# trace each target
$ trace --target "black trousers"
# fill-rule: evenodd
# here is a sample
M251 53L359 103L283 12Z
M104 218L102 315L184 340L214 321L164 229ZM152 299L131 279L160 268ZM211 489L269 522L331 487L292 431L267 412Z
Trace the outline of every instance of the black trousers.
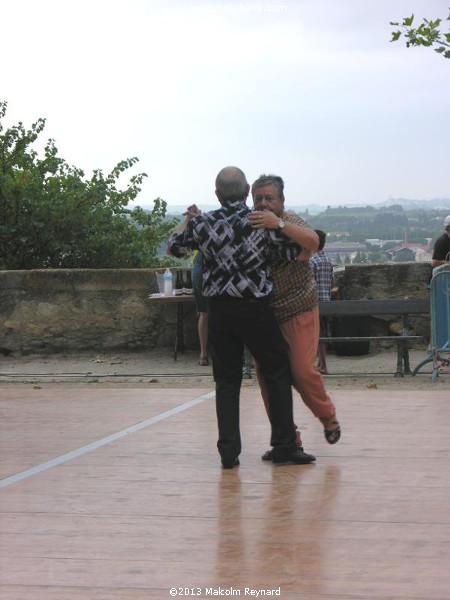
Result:
M225 458L236 458L241 451L239 412L240 391L242 379L243 355L244 344L259 363L262 376L267 386L272 428L271 441L275 453L283 453L295 448L295 435L292 400L291 376L286 344L267 299L208 298L208 334L213 362L213 373L216 385L216 407L219 435L217 446L221 456Z

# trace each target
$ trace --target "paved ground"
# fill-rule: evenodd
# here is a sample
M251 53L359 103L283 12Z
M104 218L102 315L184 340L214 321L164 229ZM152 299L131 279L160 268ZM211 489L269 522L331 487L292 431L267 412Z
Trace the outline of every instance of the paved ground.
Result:
M449 405L447 389L440 384L430 390L333 389L332 394L343 429L342 439L334 446L327 445L319 422L298 402L293 403L308 450L318 457L315 465L274 465L259 458L268 447L270 428L256 387L243 389L240 416L243 445L239 469L221 470L216 445L217 427L213 391L191 387L189 381L182 387L153 388L147 383L136 389L98 384L3 384L0 390L0 411L3 422L0 451L0 600L170 600L171 592L210 600L217 595L209 589L243 591L280 588L281 600L442 600L450 598L450 517L448 494L450 487Z
M0 385L6 383L27 383L38 385L45 383L89 384L96 383L140 386L149 384L155 387L182 386L211 388L213 384L212 371L211 367L199 367L197 352L180 353L176 362L171 351L166 349L136 353L126 352L111 354L86 353L44 356L18 356L2 357L0 361ZM431 379L432 368L431 363L425 365L415 377L393 378L396 367L396 349L373 351L366 356L343 357L330 354L328 359L330 375L324 377L327 388L352 387L387 387L395 389L425 389L450 383L450 366L444 365L437 380L434 384ZM409 351L412 369L427 356L427 349ZM256 386L255 380L244 381L245 386Z
M268 447L269 427L255 379L243 381L241 422L244 444L239 470L222 471L216 450L216 421L211 367L199 367L197 353L181 354L176 363L168 350L142 353L92 354L0 358L0 411L5 424L1 443L0 600L134 600L170 598L170 588L201 588L203 599L212 597L206 589L280 588L284 600L304 598L415 599L448 599L450 522L448 502L450 452L448 442L450 366L445 366L434 384L429 364L415 377L393 378L397 353L384 351L360 357L329 357L330 375L324 377L343 427L343 437L334 447L326 444L320 424L297 398L293 412L309 450L317 456L317 463L303 467L266 464L259 456ZM413 368L427 355L425 350L410 352ZM405 410L414 416L414 430L405 426Z

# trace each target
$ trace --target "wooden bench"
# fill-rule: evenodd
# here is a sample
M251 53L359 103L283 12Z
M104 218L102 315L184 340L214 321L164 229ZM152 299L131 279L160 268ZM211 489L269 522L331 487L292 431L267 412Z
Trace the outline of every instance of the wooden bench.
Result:
M402 299L370 300L334 300L327 302L319 302L320 317L353 317L387 315L402 315L403 328L401 335L379 336L320 337L320 342L353 342L389 340L397 344L397 368L394 377L402 377L406 374L411 374L408 345L408 341L422 341L425 336L415 336L409 335L409 315L416 314L430 314L430 298L404 298Z

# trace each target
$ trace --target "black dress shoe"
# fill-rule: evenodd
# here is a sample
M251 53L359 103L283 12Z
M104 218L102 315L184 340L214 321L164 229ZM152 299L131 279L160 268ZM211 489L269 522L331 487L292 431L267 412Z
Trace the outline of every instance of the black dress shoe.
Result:
M240 462L238 458L230 458L232 459L226 458L222 458L221 460L223 469L231 469L235 466L239 466Z
M261 457L262 460L265 461L272 461L273 455L273 449L266 451Z
M266 451L261 457L262 460L267 461L272 461L273 459L273 449ZM305 457L306 456L312 457L312 458L311 462L315 461L315 457L313 455L307 454L305 452ZM304 452L304 451L303 447L299 446L298 449L302 452Z
M291 451L272 452L272 457L273 463L278 464L286 464L290 463L295 464L310 464L316 460L316 456L304 452L303 448L298 447Z

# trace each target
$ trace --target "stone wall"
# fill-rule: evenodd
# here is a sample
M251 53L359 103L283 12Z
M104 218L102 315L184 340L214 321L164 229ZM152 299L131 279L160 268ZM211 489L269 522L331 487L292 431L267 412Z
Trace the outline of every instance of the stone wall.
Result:
M432 275L431 263L403 262L405 263L371 264L372 265L358 264L346 266L345 271L338 275L337 280L345 299L377 299L390 298L394 299L406 297L417 298L427 297L429 292L427 287Z
M18 353L23 354L89 350L102 351L125 349L132 350L172 346L176 337L177 306L164 304L150 305L147 299L148 294L158 291L154 269L110 270L62 270L0 271L0 352L4 354ZM386 265L350 265L336 278L345 299L378 298L427 297L429 292L426 286L431 276L431 266L425 263L397 263ZM185 320L184 338L188 349L198 348L197 321L194 303L184 304ZM399 331L399 319L371 319L371 334L376 335ZM429 335L429 316L411 318L413 335Z
M87 350L102 351L124 349L134 350L174 345L177 309L175 305L150 304L147 299L149 293L158 292L154 269L106 270L62 270L0 271L0 352L4 354L17 353L24 354ZM198 347L195 306L190 303L185 305L185 340L187 348Z
M405 263L397 263L366 265L360 264L346 266L345 271L338 274L336 279L342 299L381 299L385 298L400 299L405 297L416 298L424 298L429 297L428 285L432 275L431 263L403 262ZM371 317L368 319L369 327L366 335L389 335L393 333L398 334L402 332L402 321L401 317L380 316L376 318ZM409 317L410 334L428 337L430 332L430 317L426 315L418 315Z

